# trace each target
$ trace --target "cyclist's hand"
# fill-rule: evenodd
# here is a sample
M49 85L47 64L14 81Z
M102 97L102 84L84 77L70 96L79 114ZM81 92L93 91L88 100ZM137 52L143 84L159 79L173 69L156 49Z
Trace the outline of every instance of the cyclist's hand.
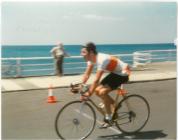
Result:
M87 99L91 96L90 95L87 91L85 94L80 96L80 100L83 101L89 100Z

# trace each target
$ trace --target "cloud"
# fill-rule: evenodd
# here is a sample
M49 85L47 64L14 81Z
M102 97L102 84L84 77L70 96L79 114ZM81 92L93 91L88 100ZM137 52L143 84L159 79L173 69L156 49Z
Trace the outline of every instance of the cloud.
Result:
M103 16L91 14L86 14L88 15L83 15L83 18L87 19L98 20L103 20L105 18Z
M74 13L69 13L68 15L64 15L63 18L64 19L68 20L81 19L89 20L104 21L122 21L125 19L121 17L111 16L106 16L94 14L88 14Z
M90 20L101 20L104 21L102 20L109 21L123 21L124 19L125 18L111 16L105 16L90 14L86 15L83 16L83 17Z

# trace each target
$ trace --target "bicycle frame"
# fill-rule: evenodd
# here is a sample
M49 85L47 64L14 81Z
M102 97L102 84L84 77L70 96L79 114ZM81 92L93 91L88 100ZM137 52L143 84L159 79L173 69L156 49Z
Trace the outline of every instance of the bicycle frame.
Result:
M123 85L121 85L121 87L117 89L116 90L117 94L116 92L116 96L114 101L115 105L114 103L115 108L116 110L116 108L119 103L119 96L122 96L124 99L126 97L127 91L123 89ZM89 98L87 101L91 103L96 109L96 110L102 114L104 116L105 115L105 111L96 104L93 100ZM129 110L130 106L128 102L126 102L128 108ZM115 110L114 111L115 113Z

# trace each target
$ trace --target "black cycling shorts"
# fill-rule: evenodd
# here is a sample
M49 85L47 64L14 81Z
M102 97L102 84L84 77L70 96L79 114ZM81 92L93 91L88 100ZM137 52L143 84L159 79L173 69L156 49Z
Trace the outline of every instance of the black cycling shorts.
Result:
M122 76L117 74L111 73L109 74L102 80L100 84L104 86L108 86L113 90L117 89L121 84L128 82L129 78L128 76Z

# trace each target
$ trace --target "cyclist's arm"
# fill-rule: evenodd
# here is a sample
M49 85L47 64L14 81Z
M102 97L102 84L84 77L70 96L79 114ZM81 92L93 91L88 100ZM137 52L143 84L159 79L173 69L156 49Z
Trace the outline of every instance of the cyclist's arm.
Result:
M90 85L89 93L88 91L89 96L91 96L95 90L95 89L98 85L101 78L104 72L103 70L98 70L100 71L97 71L95 80L93 82L91 86Z
M89 78L91 73L94 66L95 65L91 64L89 65L88 65L85 72L83 77L82 82L83 83L85 84Z

